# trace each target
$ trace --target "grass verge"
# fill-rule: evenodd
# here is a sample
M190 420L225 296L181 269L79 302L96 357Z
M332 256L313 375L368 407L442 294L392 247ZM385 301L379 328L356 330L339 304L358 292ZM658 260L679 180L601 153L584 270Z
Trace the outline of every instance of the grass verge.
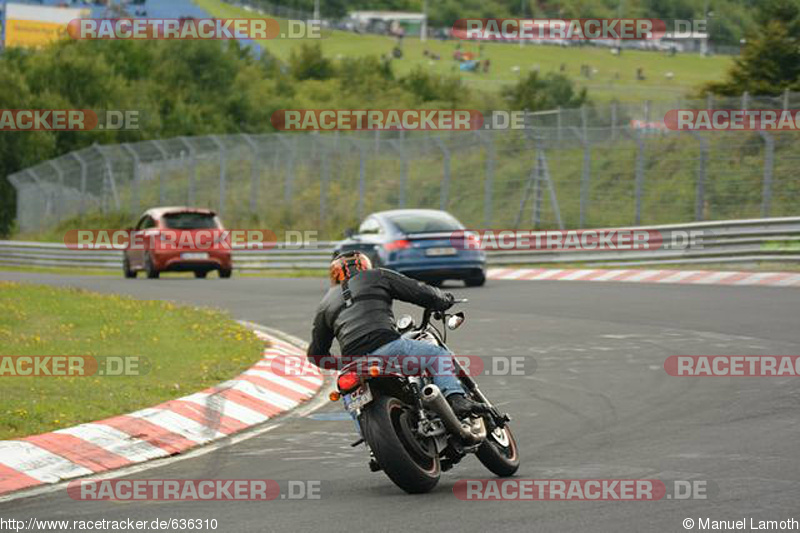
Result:
M397 74L405 74L418 67L437 74L458 76L471 87L494 92L506 84L515 83L520 75L537 68L542 72L560 72L563 64L565 74L572 78L582 87L588 87L590 96L597 102L616 100L625 101L669 101L677 98L707 82L721 79L732 62L732 58L725 56L704 57L697 54L679 54L671 57L663 53L627 50L618 56L612 55L608 49L591 47L568 47L527 45L523 47L513 44L485 42L481 53L479 42L454 40L446 41L430 39L424 44L417 38L407 38L403 44L404 58L392 61ZM387 36L357 34L352 32L324 30L320 41L325 55L331 58L390 55L396 40ZM489 73L462 73L452 58L457 44L464 50L491 60L491 68ZM195 0L196 4L213 16L221 18L252 18L262 16L217 0ZM283 60L288 59L293 48L312 41L305 39L278 39L258 42L272 54ZM582 64L596 71L589 80L580 74ZM434 61L423 55L425 49L440 55L441 60ZM647 79L637 80L636 69L642 67Z
M139 376L43 377L0 376L0 439L17 438L127 413L194 392L236 376L260 358L264 344L251 331L232 320L227 314L215 310L180 306L169 302L136 300L126 297L100 294L82 290L6 282L0 282L0 356L27 355L140 356L148 373Z

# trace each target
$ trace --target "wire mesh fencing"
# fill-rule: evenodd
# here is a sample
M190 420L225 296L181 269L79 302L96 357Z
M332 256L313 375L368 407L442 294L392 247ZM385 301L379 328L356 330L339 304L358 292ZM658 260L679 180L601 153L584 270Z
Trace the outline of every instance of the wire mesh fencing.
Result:
M800 155L800 134L796 131L675 131L664 128L663 117L670 109L797 109L800 95L787 93L777 98L743 97L666 104L620 105L529 113L522 129L435 132L407 132L397 131L247 134L176 138L119 145L95 145L28 168L8 177L18 191L17 220L22 234L51 229L73 218L116 213L133 221L145 208L167 205L186 205L214 208L230 227L267 227L276 231L293 228L313 228L324 238L340 238L342 228L354 225L370 212L393 208L413 207L449 210L470 227L510 227L563 228L641 225L798 214L795 201L800 195L800 180L795 173Z

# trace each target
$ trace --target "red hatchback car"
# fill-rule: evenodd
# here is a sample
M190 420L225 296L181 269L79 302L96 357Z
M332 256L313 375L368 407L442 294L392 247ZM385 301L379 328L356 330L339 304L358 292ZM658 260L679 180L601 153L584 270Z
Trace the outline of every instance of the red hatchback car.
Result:
M213 242L214 236L219 236L224 229L215 212L207 209L183 207L162 207L148 210L140 218L135 228L132 228L130 245L124 250L123 271L126 278L136 278L138 271L144 271L148 278L158 278L161 272L194 272L196 278L205 278L210 271L216 270L221 278L229 278L232 273L232 260L230 247L199 244Z

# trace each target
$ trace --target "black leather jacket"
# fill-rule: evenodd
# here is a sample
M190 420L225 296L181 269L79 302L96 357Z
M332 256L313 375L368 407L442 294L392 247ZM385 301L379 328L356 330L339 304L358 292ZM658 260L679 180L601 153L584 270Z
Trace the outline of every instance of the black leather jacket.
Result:
M311 344L308 349L308 355L328 357L334 336L338 341L342 355L357 356L369 354L381 346L400 337L394 326L392 303L394 299L412 303L425 308L443 311L452 305L451 296L437 289L390 270L377 268L359 273L350 279L349 286L353 304L346 308L340 284L331 287L320 304L314 322Z

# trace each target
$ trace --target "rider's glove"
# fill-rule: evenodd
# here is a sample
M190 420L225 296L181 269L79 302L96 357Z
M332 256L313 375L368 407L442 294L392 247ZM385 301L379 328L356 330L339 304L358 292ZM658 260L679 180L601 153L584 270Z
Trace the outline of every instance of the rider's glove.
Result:
M445 305L443 309L444 310L446 310L452 307L455 303L455 296L451 293L445 293L446 304Z

